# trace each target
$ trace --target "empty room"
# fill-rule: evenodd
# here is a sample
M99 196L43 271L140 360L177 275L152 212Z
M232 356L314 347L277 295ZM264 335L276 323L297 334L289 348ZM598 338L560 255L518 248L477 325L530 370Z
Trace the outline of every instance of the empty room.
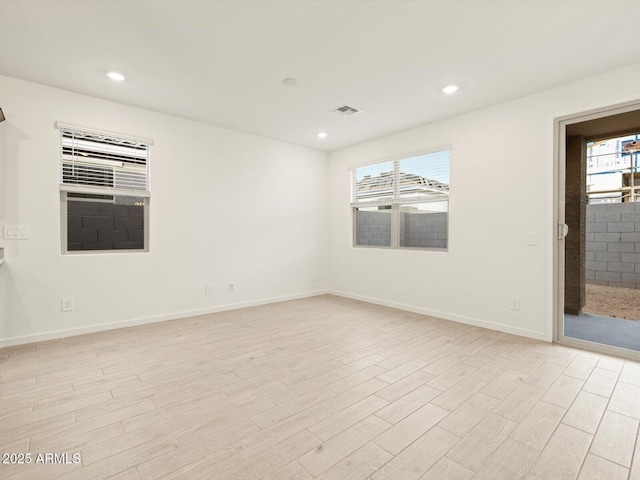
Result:
M637 31L640 1L390 1L0 0L0 479L409 480L640 480L640 174L640 54Z

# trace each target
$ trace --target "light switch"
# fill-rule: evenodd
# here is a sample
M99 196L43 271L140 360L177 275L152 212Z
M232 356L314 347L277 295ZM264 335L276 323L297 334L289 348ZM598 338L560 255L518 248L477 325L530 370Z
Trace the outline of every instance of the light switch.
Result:
M29 226L25 225L4 225L4 239L28 239L30 236L30 230Z

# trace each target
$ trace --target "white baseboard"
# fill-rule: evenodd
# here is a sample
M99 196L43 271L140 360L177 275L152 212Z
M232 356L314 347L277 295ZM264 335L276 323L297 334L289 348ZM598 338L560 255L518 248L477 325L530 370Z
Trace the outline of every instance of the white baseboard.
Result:
M465 324L489 329L539 340L550 342L552 340L543 332L534 331L491 322L467 316L457 315L435 310L398 303L390 301L353 294L341 291L329 290L328 293L334 295L375 304L426 315Z
M238 303L185 311L126 320L111 323L94 325L86 327L55 331L32 335L0 339L0 348L11 346L38 342L55 339L60 339L73 336L140 325L196 316L262 305L323 295L329 293L326 289L315 291Z
M61 330L32 335L0 339L0 348L5 347L62 338L91 333L171 320L256 306L329 294L398 309L431 316L443 319L540 340L550 341L545 333L510 326L486 321L471 317L451 314L445 312L374 298L333 290L319 290L315 291L270 298L205 308L139 318L110 323L72 329Z

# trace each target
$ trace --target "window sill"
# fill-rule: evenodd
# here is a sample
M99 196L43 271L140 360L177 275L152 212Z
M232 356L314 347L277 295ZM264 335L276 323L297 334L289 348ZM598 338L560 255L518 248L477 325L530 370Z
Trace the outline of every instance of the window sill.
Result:
M435 252L448 252L449 248L421 247L399 247L395 248L388 246L362 245L353 245L352 248L357 249L375 249L397 251L412 251Z
M150 253L148 249L141 250L139 249L131 249L129 250L125 249L123 250L93 250L71 251L63 252L61 256L87 256L92 255L103 256L107 255L130 254L145 254Z

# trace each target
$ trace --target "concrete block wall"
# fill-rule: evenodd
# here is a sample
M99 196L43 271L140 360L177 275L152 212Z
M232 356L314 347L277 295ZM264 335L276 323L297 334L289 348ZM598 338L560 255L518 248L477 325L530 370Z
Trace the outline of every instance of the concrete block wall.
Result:
M68 214L67 219L68 251L91 250L137 249L144 249L144 206L126 205L102 202L82 201L69 200L67 206Z
M586 222L586 283L632 288L640 288L640 202L630 203L602 204L587 205Z
M439 248L447 248L448 244L448 213L421 213L423 214L401 212L400 217L400 245L406 247Z
M356 211L356 245L367 246L390 246L391 230L391 210L371 211L360 211Z
M448 244L448 213L424 213L420 214L400 212L400 246L411 248L446 248ZM390 209L380 211L357 211L356 216L356 245L383 246L390 246L391 230L391 218Z

